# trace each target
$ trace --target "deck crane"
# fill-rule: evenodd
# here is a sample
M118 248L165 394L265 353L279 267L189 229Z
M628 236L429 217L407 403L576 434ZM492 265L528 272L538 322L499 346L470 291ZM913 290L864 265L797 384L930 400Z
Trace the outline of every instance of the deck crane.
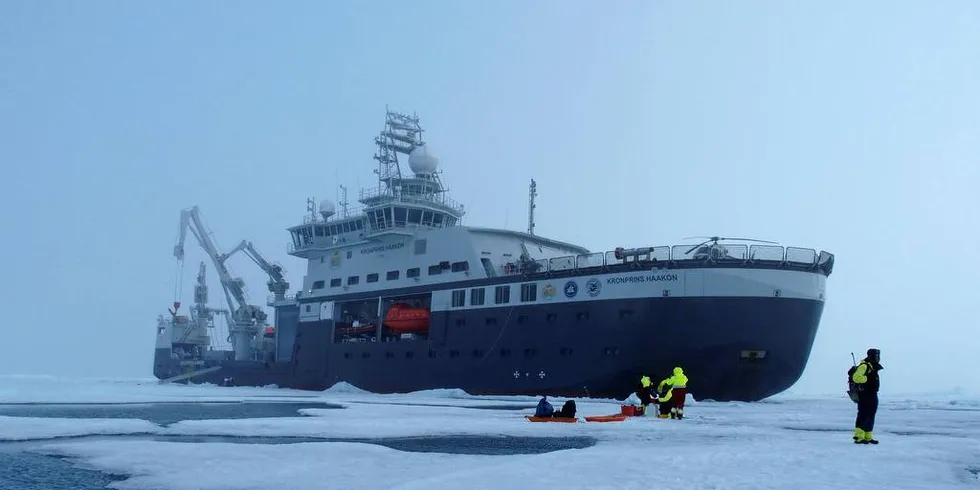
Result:
M226 266L225 262L231 254L221 254L213 241L210 233L201 221L199 209L197 205L181 211L181 217L178 242L174 247L174 255L181 264L184 257L184 246L187 230L190 230L215 266L231 313L230 334L236 360L249 360L253 358L252 341L267 318L266 313L259 307L248 303L242 278L232 277Z
M274 301L279 302L284 301L286 292L290 286L285 277L285 271L281 265L277 263L270 263L258 252L250 241L244 240L225 255L231 256L241 250L244 253L264 271L270 278L267 284L269 290L274 296Z

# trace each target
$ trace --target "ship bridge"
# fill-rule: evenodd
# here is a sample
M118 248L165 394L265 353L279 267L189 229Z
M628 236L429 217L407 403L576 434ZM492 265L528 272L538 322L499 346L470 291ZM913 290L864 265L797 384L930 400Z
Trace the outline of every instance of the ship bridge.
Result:
M320 205L318 217L314 211L312 201L307 202L309 214L303 224L290 228L292 239L286 252L305 259L329 249L379 239L386 235L398 235L413 236L418 228L444 228L458 226L465 212L463 205L451 199L440 177L439 162L421 136L423 132L418 117L387 111L385 127L375 139L378 149L374 157L377 162L378 187L360 190L358 202L363 206L354 214L348 214L345 196L341 202L343 211L338 217L334 204L324 200ZM411 174L402 174L398 155L406 156Z

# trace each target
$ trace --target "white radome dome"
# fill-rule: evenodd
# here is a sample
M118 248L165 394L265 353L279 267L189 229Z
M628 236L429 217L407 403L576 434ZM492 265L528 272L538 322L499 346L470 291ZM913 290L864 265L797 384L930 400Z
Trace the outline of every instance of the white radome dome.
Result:
M320 202L319 207L319 213L325 218L333 215L336 213L336 209L335 205L332 201L324 199Z
M429 150L428 145L421 145L413 150L409 156L409 166L412 172L416 174L434 174L438 167L439 162L437 157Z

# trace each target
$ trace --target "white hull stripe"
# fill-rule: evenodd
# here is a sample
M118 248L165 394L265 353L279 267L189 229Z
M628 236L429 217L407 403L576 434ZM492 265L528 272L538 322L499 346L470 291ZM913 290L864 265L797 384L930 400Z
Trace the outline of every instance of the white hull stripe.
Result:
M440 290L432 292L431 311L453 311L540 304L565 303L626 299L716 297L771 297L825 301L826 276L818 273L769 269L714 268L710 269L657 269L556 279L543 279L505 284ZM329 318L334 302L325 302L301 305L300 321L306 322ZM509 297L507 302L497 303L497 289L509 285ZM473 289L484 289L483 304L473 304ZM534 289L533 299L528 300L529 289Z

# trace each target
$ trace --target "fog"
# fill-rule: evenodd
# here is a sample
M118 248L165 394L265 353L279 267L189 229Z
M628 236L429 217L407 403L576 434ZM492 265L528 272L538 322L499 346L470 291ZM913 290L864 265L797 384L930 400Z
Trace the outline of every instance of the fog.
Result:
M807 369L793 392L841 392L852 356L873 347L882 349L882 392L980 390L980 339L976 281L980 166L980 4L974 1L918 2L591 2L581 1L420 3L380 2L203 3L199 2L39 2L16 0L0 3L0 145L5 314L0 374L41 373L62 376L150 376L155 322L174 300L176 259L172 255L181 209L198 204L223 251L248 238L269 259L284 263L294 288L303 281L304 262L286 255L287 227L300 223L309 197L336 199L339 184L347 185L352 205L360 188L376 186L373 137L382 129L385 107L419 115L455 198L466 205L465 225L526 229L528 180L537 180L536 233L602 251L617 247L681 244L691 235L744 236L835 253L824 313ZM247 282L252 300L264 305L266 276L242 255L228 262ZM189 236L182 301L190 305L197 264L206 257ZM221 300L217 280L209 263L212 304Z

